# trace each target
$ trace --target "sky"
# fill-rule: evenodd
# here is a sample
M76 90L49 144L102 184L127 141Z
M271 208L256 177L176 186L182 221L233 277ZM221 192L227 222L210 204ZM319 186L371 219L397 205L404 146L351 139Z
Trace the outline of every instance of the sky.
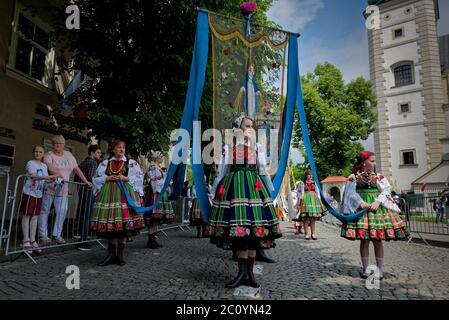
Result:
M274 0L273 4L268 13L268 18L278 24L285 30L301 34L299 45L299 65L301 74L312 72L316 65L327 61L333 64L341 70L345 81L350 81L360 76L369 80L369 65L367 31L362 13L367 7L367 0ZM449 0L439 0L440 12L440 18L437 31L439 36L449 34ZM372 135L367 141L363 142L364 147L369 150L374 150L374 143ZM298 151L293 151L292 156L294 162L302 161Z

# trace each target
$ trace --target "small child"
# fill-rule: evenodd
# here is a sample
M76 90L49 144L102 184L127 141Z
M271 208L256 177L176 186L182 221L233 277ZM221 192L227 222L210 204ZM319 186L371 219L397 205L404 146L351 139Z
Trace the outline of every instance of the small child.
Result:
M27 162L26 169L26 174L31 176L26 179L23 189L19 211L23 213L22 222L23 239L22 244L23 249L30 253L34 250L41 252L35 238L37 227L38 217L41 211L43 191L46 180L52 179L53 180L58 176L54 175L49 177L47 166L42 160L45 152L44 147L36 144L33 149L34 159Z

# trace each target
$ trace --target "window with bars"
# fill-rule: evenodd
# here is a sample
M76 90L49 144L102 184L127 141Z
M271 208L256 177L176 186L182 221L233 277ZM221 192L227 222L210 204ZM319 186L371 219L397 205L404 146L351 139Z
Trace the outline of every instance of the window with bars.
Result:
M49 64L48 58L50 50L49 49L49 33L32 21L20 13L18 17L16 32L16 49L14 55L14 68L31 77L37 80L42 84L47 85L48 81L46 73Z
M400 105L400 113L406 113L410 112L410 104L408 103L403 103L401 104Z
M395 29L393 33L394 37L393 37L394 39L398 38L403 37L404 33L403 29L402 28L400 29Z
M413 74L413 68L411 64L405 64L395 67L394 69L395 87L399 87L413 84L414 83Z

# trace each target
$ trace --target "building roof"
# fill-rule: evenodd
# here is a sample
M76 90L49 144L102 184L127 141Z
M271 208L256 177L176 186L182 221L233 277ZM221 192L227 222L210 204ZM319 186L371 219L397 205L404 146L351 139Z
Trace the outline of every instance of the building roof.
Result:
M448 34L438 38L439 45L439 49L442 72L443 71L449 70L449 34Z
M347 178L342 176L329 176L320 182L323 183L331 183L342 182L346 182L347 180Z
M411 185L421 184L425 183L436 184L443 184L448 182L449 180L449 158L446 154L445 156L439 165L431 169L411 183Z

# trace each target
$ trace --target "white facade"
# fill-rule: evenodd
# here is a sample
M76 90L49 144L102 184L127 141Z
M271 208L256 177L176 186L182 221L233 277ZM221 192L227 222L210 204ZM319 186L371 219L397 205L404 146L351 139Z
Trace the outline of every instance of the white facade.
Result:
M443 111L443 94L436 28L436 13L434 0L390 0L379 3L380 21L380 28L369 30L370 67L371 79L374 84L378 101L378 123L375 134L375 147L378 160L378 170L388 178L394 189L398 193L412 190L412 182L440 163L443 152L441 141L446 135L446 116Z

